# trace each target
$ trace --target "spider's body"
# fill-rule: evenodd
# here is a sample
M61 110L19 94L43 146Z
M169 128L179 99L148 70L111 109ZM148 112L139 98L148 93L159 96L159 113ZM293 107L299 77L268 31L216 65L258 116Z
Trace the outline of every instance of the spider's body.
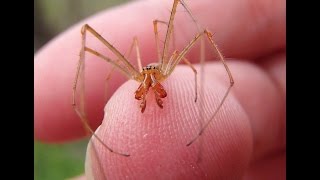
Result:
M140 103L141 112L143 113L146 107L146 97L150 87L152 87L151 88L155 94L156 100L157 103L160 108L163 108L163 102L160 98L164 98L168 95L167 94L163 87L160 83L160 81L164 80L164 77L159 68L160 67L158 63L152 63L143 68L142 67L141 75L145 77L144 78L138 89L136 90L135 94L135 98L138 100L142 100L141 105Z

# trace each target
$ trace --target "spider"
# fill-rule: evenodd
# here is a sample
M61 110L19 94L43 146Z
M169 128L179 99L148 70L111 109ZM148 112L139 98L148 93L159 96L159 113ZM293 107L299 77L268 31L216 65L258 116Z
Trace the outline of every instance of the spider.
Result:
M229 86L221 101L211 117L201 128L199 132L195 135L193 139L186 144L186 146L190 146L203 132L215 116L221 107L229 93L231 88L234 84L234 80L222 54L213 39L213 34L207 29L202 30L196 21L187 5L185 4L183 0L174 0L173 3L170 17L168 22L154 19L153 24L156 44L159 63L152 63L142 68L141 62L138 41L136 37L134 39L130 51L135 47L137 56L138 70L126 59L124 55L117 50L112 44L105 39L95 30L90 25L86 24L81 27L82 42L79 61L73 86L73 94L72 105L76 113L77 113L86 129L88 131L107 149L113 153L128 157L130 155L126 153L122 153L115 151L101 140L88 125L88 119L83 107L83 93L81 97L80 108L76 103L76 97L77 85L79 77L83 76L83 72L85 57L85 52L90 53L113 65L118 70L130 79L137 81L140 85L135 92L135 99L141 101L140 108L142 114L146 108L146 97L151 88L155 96L157 105L161 108L163 108L163 100L167 95L165 88L160 84L169 77L179 63L183 61L192 69L195 77L195 97L194 101L197 102L197 98L198 94L197 89L197 71L185 56L194 45L197 42L201 41L201 48L203 45L203 41L202 37L206 36L212 48L218 55L220 60L223 64L229 78L230 82ZM173 24L177 8L179 2L185 9L196 24L198 28L198 32L190 42L179 53L176 49L169 57L168 51L171 38L174 38L173 34L174 28ZM86 46L86 37L88 31L90 33L100 41L119 59L113 60L106 56ZM158 24L162 24L167 25L167 30L162 51L162 53L159 46Z

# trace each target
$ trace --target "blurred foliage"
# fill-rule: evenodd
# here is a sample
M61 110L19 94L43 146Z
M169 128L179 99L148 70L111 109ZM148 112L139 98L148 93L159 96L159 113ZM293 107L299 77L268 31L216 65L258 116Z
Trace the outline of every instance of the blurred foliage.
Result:
M52 38L72 25L83 19L100 11L111 7L112 6L129 1L130 0L53 0L34 0L34 52L35 52ZM88 140L84 140L80 141L61 145L45 144L38 142L34 142L34 175L36 180L59 180L73 177L84 173L84 167L85 153Z
M45 144L38 142L34 142L34 166L35 166L34 170L35 180L60 180L72 177L77 176L84 173L84 166L85 154L88 140L84 140L80 141L66 144Z
M100 11L130 0L35 0L34 3L34 52L55 36L66 29L70 26L87 17L95 13Z

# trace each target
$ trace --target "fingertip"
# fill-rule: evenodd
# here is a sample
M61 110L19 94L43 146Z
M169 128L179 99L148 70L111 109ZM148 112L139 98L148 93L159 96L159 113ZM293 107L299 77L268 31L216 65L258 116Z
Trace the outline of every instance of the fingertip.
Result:
M119 88L105 107L105 118L97 133L102 140L115 151L123 153L129 153L131 157L123 157L109 151L100 144L97 140L93 138L94 148L96 152L95 156L98 160L92 164L93 174L97 173L100 175L104 174L108 178L115 179L129 177L135 179L148 179L157 177L166 178L186 178L190 179L205 178L221 178L226 177L231 178L240 177L244 172L248 164L252 150L252 139L249 122L242 108L231 95L225 106L217 116L217 120L213 122L198 140L188 147L185 146L198 131L200 127L197 110L193 99L194 92L193 75L187 67L177 67L177 69L167 81L162 83L169 95L164 99L164 106L161 110L157 105L155 99L150 90L147 100L148 104L144 113L140 112L138 101L134 99L133 93L139 84L134 81L129 81ZM211 85L207 86L204 111L207 117L211 115L218 102L217 101L223 94L224 85L218 83L213 86ZM201 162L197 162L201 153Z

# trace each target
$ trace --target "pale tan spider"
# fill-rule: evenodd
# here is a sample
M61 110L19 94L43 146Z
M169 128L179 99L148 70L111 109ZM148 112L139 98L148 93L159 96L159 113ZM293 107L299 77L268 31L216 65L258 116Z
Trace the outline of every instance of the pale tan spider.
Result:
M231 73L222 55L213 39L213 35L208 29L200 30L200 27L194 18L189 9L186 5L183 0L174 0L169 21L168 22L157 20L153 21L156 44L159 61L158 63L152 63L142 68L138 43L137 38L134 38L130 52L134 46L135 47L137 55L138 70L112 45L91 27L87 24L84 25L81 30L82 38L82 43L76 75L73 87L73 97L72 104L74 109L82 121L86 129L102 143L105 148L114 153L124 156L129 156L129 154L116 152L102 141L93 131L88 124L88 119L83 107L84 102L83 97L83 92L81 95L80 108L76 103L77 82L81 74L83 77L83 72L85 57L85 52L88 52L111 64L130 79L133 79L141 84L135 92L135 98L141 102L140 107L142 114L146 108L146 96L150 89L150 87L155 96L157 104L160 108L163 108L163 103L162 99L167 96L166 90L164 88L161 84L161 82L167 79L171 74L179 63L183 61L193 70L195 77L195 103L197 100L197 71L189 61L184 57L198 40L202 41L202 36L205 35L214 51L215 50L224 66L230 80L230 85L221 101L211 117L204 125L191 141L186 144L188 146L192 144L203 132L211 121L212 121L224 102L230 91L230 90L234 83ZM168 49L171 38L173 38L173 31L174 29L173 24L177 8L179 3L184 7L197 26L199 31L189 43L185 46L181 52L175 50L169 57ZM118 58L117 60L113 60L106 56L86 46L86 33L89 32L105 45ZM165 37L162 53L159 47L158 23L165 24L167 25L167 31Z

